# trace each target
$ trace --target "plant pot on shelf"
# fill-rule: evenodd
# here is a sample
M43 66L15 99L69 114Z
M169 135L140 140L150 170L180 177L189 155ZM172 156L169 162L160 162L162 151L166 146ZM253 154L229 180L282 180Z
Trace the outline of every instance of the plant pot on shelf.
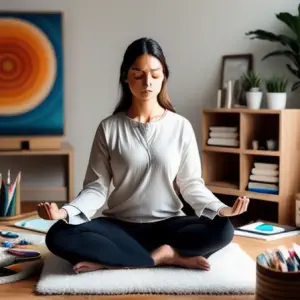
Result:
M262 100L263 94L259 89L253 88L250 91L246 92L246 96L247 106L249 109L260 109Z
M286 108L287 93L268 93L266 94L267 102L267 106L269 109L276 110L281 110Z

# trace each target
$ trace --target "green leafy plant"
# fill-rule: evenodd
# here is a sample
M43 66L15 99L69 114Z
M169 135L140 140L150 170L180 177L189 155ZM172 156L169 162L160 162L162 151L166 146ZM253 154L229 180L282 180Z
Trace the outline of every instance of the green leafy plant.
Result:
M245 91L249 91L253 88L258 88L258 90L261 86L261 78L260 74L253 71L248 71L250 72L245 73L242 78L243 90Z
M266 80L266 88L269 93L285 93L287 89L288 80L286 78L278 76L274 76L271 78Z
M282 34L275 34L271 32L260 29L246 33L247 36L251 36L251 39L257 39L264 40L272 42L279 43L285 47L284 49L276 50L265 55L262 59L263 60L273 56L283 56L287 58L291 62L286 65L290 72L300 80L300 3L298 9L298 15L293 15L287 12L283 12L276 15L277 19L284 23L287 26L291 33L291 36L286 35ZM292 91L294 91L300 87L300 81L296 81L292 87Z

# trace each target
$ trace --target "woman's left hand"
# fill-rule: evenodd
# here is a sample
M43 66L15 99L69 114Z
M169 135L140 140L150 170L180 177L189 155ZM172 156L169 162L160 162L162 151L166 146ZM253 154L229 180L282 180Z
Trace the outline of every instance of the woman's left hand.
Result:
M247 211L248 206L250 201L249 198L245 197L238 197L233 206L231 207L225 207L221 208L220 212L219 212L221 216L229 217L239 215Z

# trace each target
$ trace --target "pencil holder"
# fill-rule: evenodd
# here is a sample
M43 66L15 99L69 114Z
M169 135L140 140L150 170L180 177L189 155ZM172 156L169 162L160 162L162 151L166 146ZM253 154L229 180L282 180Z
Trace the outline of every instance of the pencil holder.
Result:
M19 173L14 181L6 180L8 181L1 180L0 185L0 221L5 221L13 219L19 216L20 214L20 185L21 175L20 171Z
M257 259L256 262L256 300L293 300L300 299L300 272L281 272L262 265Z

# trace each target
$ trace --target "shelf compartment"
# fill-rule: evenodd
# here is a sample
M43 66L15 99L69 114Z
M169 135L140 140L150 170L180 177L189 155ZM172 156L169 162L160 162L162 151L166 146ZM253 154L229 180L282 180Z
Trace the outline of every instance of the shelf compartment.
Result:
M242 149L253 150L252 140L257 140L259 144L259 149L257 150L262 150L269 151L267 148L267 140L273 140L277 142L277 147L274 152L279 151L279 143L280 121L280 114L267 114L259 113L261 114L247 113L242 113L241 116L241 132L242 130L241 147Z
M275 156L266 156L246 154L241 154L241 190L246 192L253 197L261 197L261 195L264 195L264 199L271 199L272 202L274 199L278 200L278 196L280 193L279 185L280 187L280 174L279 169L280 165L280 161L279 157ZM266 176L277 177L279 182L266 182L251 180L251 182L257 182L274 185L278 187L278 192L275 194L263 193L251 191L248 190L248 184L250 180L250 176L253 175L252 170L254 167L254 163L265 163L278 164L278 167L275 174L271 174ZM255 175L260 175L259 173Z
M203 127L206 129L202 131L202 146L212 147L216 148L218 147L222 148L235 149L240 148L240 133L239 135L240 127L240 114L234 112L223 114L217 112L215 113L207 112L203 111L202 117ZM212 127L213 126L232 127L236 127L237 129L236 133L237 133L238 146L234 145L214 145L208 144L208 140L210 137L209 132L210 134L210 127Z
M208 189L212 191L214 194L229 195L227 196L233 195L237 197L241 196L245 196L251 199L261 200L278 203L281 196L277 195L257 193L256 193L244 190L231 189L229 188L216 186L210 185L206 185Z
M20 195L21 201L28 202L28 201L33 202L44 202L42 201L51 202L62 201L67 202L67 188L64 186L58 187L60 186L55 186L53 187L47 187L31 188L21 187L20 191Z
M207 151L209 152L203 152L202 156L203 166L203 175L205 179L206 184L213 186L234 189L239 190L239 173L240 163L239 154L229 153L222 152L222 153L217 152L213 152Z

